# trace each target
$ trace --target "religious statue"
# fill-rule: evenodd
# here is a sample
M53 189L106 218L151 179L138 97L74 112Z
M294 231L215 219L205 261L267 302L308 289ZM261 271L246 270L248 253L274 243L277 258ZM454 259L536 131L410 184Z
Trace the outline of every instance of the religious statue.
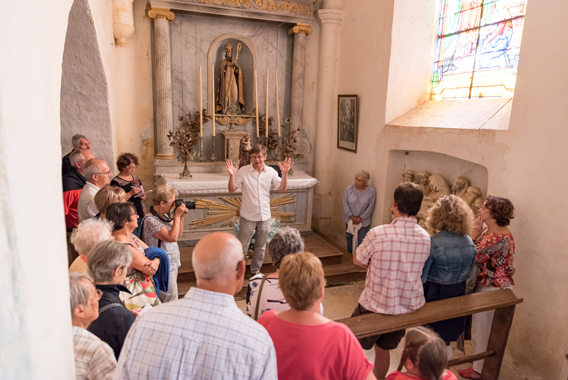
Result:
M414 182L415 175L413 170L407 169L408 170L404 170L402 174L402 179L403 177L402 183Z
M237 55L233 61L233 48L231 44L227 44L225 48L225 59L221 62L220 69L219 89L216 107L216 112L220 112L224 114L243 114L245 105L243 91L243 83L242 72L237 63L238 57L238 53L241 49L241 44L239 43L237 47Z
M462 176L459 176L454 179L454 181L452 185L452 194L456 195L463 199L464 199L464 195L466 194L469 184L469 182L466 178Z
M476 186L469 186L463 198L465 202L469 205L473 212L475 217L477 218L479 209L483 205L484 201L483 195L480 188Z
M421 187L424 197L426 197L431 191L428 181L429 177L431 176L430 172L426 171L420 171L416 173L417 184Z
M252 148L250 142L250 134L246 133L244 137L240 140L240 144L239 159L240 159L239 168L250 164L250 151Z

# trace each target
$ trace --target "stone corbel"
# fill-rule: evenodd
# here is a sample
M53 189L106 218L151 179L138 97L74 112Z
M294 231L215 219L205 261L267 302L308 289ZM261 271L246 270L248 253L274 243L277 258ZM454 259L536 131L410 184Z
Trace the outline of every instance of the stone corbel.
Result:
M133 0L112 0L113 24L113 33L119 47L120 46L125 46L126 40L132 36L134 32L133 9Z
M292 36L293 35L301 33L305 34L307 36L312 35L313 31L311 26L306 24L297 24L297 25L293 27L288 30L288 34Z
M147 16L152 19L165 19L171 22L175 19L175 13L171 12L169 8L164 8L152 7L154 8L149 8L147 11Z

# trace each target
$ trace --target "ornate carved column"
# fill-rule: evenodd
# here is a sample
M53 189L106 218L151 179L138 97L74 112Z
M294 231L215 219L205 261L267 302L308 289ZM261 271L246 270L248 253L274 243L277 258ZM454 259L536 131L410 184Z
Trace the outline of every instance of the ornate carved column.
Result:
M167 8L152 8L147 10L148 17L154 20L154 58L155 88L154 97L155 101L156 129L155 133L157 150L155 159L175 159L176 157L167 137L168 132L173 130L172 93L171 66L170 31L169 23L174 19L175 15Z
M290 29L289 28L288 34L294 36L293 55L292 77L291 100L291 122L290 126L293 131L299 127L303 129L304 119L304 98L305 76L306 37L313 33L311 26L306 24L298 24Z
M323 232L329 232L331 225L331 212L332 208L331 185L333 167L330 165L331 153L336 134L335 119L337 114L336 105L336 80L339 32L344 12L340 9L319 9L318 14L321 23L320 38L320 47L318 69L318 89L316 119L316 137L314 143L314 175L319 181L315 188L314 197L314 210L313 215L314 227ZM327 5L338 6L333 2L327 1Z

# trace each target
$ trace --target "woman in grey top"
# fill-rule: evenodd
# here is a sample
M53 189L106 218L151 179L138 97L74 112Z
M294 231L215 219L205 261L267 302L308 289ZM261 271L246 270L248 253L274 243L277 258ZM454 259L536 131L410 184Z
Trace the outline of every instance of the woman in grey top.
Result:
M364 170L360 170L355 175L355 183L348 186L345 192L343 200L344 213L342 218L345 223L346 227L347 250L353 254L353 247L359 246L370 229L371 215L374 207L376 196L376 192L374 188L368 185L370 174ZM357 237L356 244L353 244L354 231L357 233Z
M178 269L181 265L179 247L177 242L183 233L184 217L189 211L183 203L174 211L173 219L168 216L174 208L175 199L178 194L176 190L164 185L160 185L153 191L153 205L150 210L150 213L143 218L142 237L145 243L149 246L158 247L164 250L168 256L170 263L170 271L168 292L160 292L159 298L163 302L168 302L178 299L178 292L177 281Z

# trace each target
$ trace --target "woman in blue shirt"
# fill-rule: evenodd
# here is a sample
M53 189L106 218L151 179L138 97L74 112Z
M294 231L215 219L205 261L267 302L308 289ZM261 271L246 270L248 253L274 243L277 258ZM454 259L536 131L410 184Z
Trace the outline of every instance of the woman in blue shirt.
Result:
M353 254L355 248L360 245L370 228L371 216L374 206L376 195L374 187L367 185L371 175L366 170L361 170L355 174L355 183L348 186L345 192L343 200L344 213L342 218L345 223L347 231L346 230L347 247L348 251ZM357 232L357 239L353 243L353 236Z
M426 302L435 301L465 295L466 281L471 275L475 262L476 248L469 235L472 229L474 217L471 208L459 197L452 194L439 198L435 205L430 209L427 221L428 226L437 232L431 239L430 255L426 261L423 269L422 280L424 287L424 294ZM452 357L450 342L455 341L465 328L465 317L453 319L434 323L429 326L437 332L447 345L448 360Z

